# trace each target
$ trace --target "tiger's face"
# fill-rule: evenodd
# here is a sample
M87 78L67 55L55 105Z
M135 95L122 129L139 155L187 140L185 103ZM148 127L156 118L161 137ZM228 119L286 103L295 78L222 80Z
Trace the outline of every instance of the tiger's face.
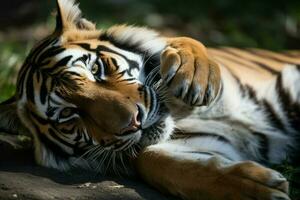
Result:
M92 166L107 165L111 162L122 160L124 155L130 158L134 156L139 148L167 139L173 128L173 123L163 102L163 93L159 83L159 62L160 54L165 45L164 41L155 33L146 29L127 26L116 26L106 31L96 30L92 23L80 17L80 11L73 1L63 0L58 0L57 26L54 33L38 44L29 54L18 76L16 100L18 115L23 124L34 134L37 161L42 165L62 169L68 169L71 162L75 160Z
M116 47L108 41L102 41L100 35L100 39L92 40L74 41L59 47L65 50L49 59L50 63L61 63L59 67L59 73L55 76L56 81L52 91L48 90L48 108L40 111L51 120L63 125L64 124L77 126L79 124L84 127L89 136L91 136L95 143L100 144L105 147L120 151L130 147L135 144L143 146L155 143L161 140L165 133L164 129L166 117L166 110L154 85L157 82L146 83L146 78L150 79L157 78L145 73L143 69L145 66L145 61L142 54L136 53ZM57 101L64 102L58 105L51 97ZM146 67L155 68L152 63Z

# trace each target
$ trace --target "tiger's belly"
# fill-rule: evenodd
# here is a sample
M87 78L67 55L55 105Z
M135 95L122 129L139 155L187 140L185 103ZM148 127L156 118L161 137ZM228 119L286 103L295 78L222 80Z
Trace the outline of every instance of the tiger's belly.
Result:
M177 131L174 133L172 143L178 144L192 148L194 151L205 152L215 152L231 160L237 161L246 160L253 160L264 164L273 163L279 163L287 159L289 153L289 149L295 145L292 138L285 134L282 134L279 130L271 129L267 126L258 126L259 123L250 120L248 121L234 117L224 109L221 115L217 105L215 108L203 113L200 111L195 110L193 114L176 122ZM253 110L253 119L259 119L260 114L255 108L255 113ZM251 113L250 108L247 112ZM243 112L242 108L239 112Z

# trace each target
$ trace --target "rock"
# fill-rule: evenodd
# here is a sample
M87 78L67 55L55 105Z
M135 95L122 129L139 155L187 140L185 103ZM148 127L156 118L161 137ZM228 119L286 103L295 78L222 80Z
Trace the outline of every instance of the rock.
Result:
M33 153L31 148L24 149L20 148L16 149L9 143L0 141L0 200L52 200L98 200L103 199L108 200L112 199L145 200L162 200L175 199L172 197L163 195L154 189L150 187L137 178L128 179L130 178L103 177L95 176L95 174L83 173L64 173L51 169L41 167L34 164Z

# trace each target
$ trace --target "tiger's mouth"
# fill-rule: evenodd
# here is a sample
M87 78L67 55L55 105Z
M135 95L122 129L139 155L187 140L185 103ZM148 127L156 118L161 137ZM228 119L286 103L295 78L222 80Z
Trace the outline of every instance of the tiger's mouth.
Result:
M152 93L153 98L151 103L155 105L153 109L148 112L147 118L142 125L142 132L141 137L137 144L143 148L152 145L164 140L168 139L172 132L174 124L169 112L169 111L164 102L166 90L165 86L162 84L162 80L160 74L158 66L150 72L146 78L144 83L145 87L149 88L150 92L148 93Z
M172 119L169 113L169 111L164 102L162 97L159 93L160 91L157 86L146 86L150 97L151 95L152 108L147 112L143 105L137 104L138 112L138 118L141 123L139 127L130 129L122 133L123 134L117 137L123 142L130 141L131 146L127 146L125 147L130 149L132 145L133 146L137 146L140 150L146 147L168 139L173 129L174 124Z
M142 118L142 122L140 127L136 129L133 129L125 131L122 135L122 136L117 137L121 140L125 141L129 141L130 140L131 145L135 145L142 149L150 145L155 144L159 142L168 138L171 132L168 130L173 128L169 126L173 123L169 121L171 120L169 116L167 107L165 106L163 102L159 102L159 103L155 109L150 116L145 114L142 108L139 107L140 118ZM130 145L125 147L130 148Z

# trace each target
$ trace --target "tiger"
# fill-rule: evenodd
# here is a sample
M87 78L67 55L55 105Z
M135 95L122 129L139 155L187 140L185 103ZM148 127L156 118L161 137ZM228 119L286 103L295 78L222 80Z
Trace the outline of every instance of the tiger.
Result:
M37 164L62 171L68 171L75 168L91 170L101 174L109 173L120 174L133 172L150 185L158 190L183 199L270 200L289 200L289 183L283 175L269 167L286 161L299 166L300 140L300 88L297 84L300 80L300 51L288 51L280 53L257 49L240 49L228 47L208 48L198 41L188 37L165 37L152 29L127 25L116 25L104 30L96 28L95 24L82 16L79 6L74 0L57 0L56 27L52 33L32 48L18 74L15 95L0 104L0 130L10 134L31 133L33 138L35 157Z

